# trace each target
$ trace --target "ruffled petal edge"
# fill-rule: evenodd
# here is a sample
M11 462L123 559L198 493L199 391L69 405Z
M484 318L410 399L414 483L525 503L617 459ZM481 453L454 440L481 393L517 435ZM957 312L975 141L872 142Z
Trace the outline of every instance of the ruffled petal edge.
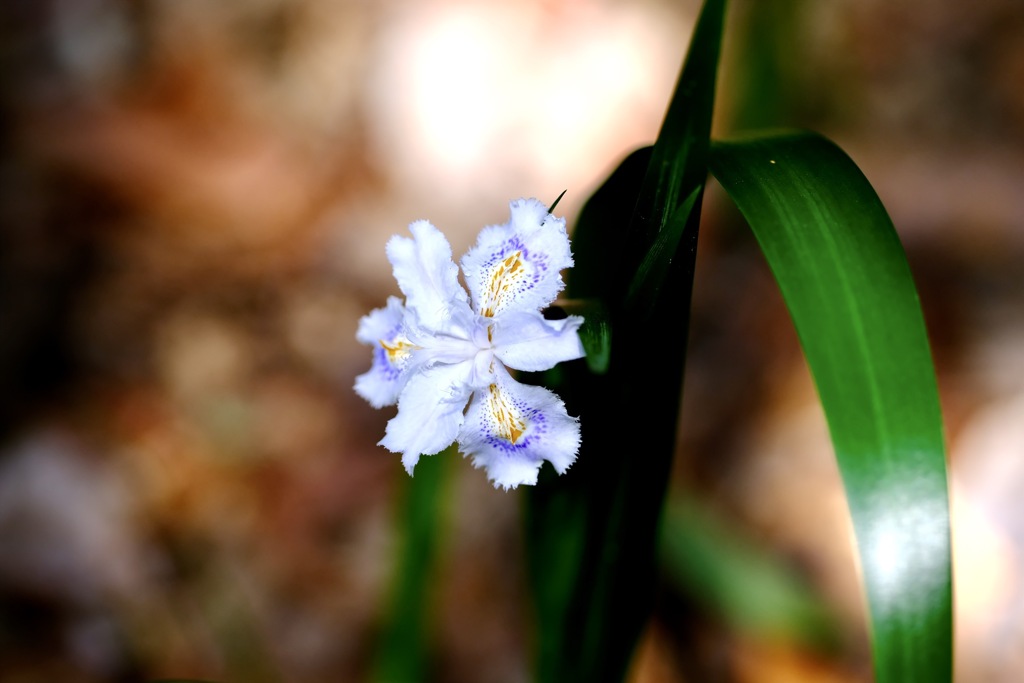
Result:
M576 459L580 442L579 420L568 415L563 402L556 394L542 387L524 385L514 380L504 371L498 371L495 382L488 389L475 392L459 435L459 446L464 455L470 457L475 468L484 468L493 484L506 490L536 483L539 470L545 460L551 463L559 474L564 473Z
M378 444L393 452L402 454L402 463L411 475L421 455L434 455L456 441L464 421L464 411L470 392L466 384L466 378L471 370L471 361L466 361L458 364L433 366L411 376L402 391L398 401L398 414L387 423L385 436Z
M565 220L547 213L545 206L536 199L519 199L510 203L510 219L506 224L486 227L482 230L475 246L470 249L460 261L475 311L481 315L492 317L508 311L537 311L550 304L565 286L559 272L573 264Z
M395 404L404 385L404 369L408 361L409 354L406 349L403 329L405 310L401 300L396 297L389 297L386 306L372 311L361 319L356 336L359 342L373 346L372 364L370 370L356 378L354 390L374 407L379 408Z
M393 267L393 272L401 290L406 297L406 307L416 316L417 324L431 330L441 330L450 318L452 308L459 302L465 304L468 300L466 292L458 282L458 267L453 263L450 245L444 235L428 221L420 220L410 224L409 229L413 237L393 236L386 245L387 256Z
M583 323L583 317L573 316L558 320L546 320L538 311L508 313L495 320L493 333L495 354L505 365L517 370L533 372L547 370L562 362L581 358L586 354L577 331Z

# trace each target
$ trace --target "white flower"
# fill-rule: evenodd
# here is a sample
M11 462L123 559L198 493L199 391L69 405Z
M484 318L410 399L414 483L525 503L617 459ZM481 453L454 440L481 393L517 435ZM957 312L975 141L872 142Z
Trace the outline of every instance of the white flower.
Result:
M553 301L564 286L559 271L573 264L564 219L553 217L537 199L512 201L510 222L485 228L461 262L469 293L461 286L447 239L426 220L410 224L412 239L395 235L387 244L387 254L406 302L393 297L361 320L356 338L375 348L371 370L357 378L355 390L377 408L398 403L398 414L389 422L381 445L401 455L410 474L421 455L435 454L457 440L461 451L478 467L484 467L493 483L506 489L535 482L542 462L547 459L561 474L574 462L579 444L579 421L567 415L563 402L548 389L518 383L506 370L540 371L585 355L577 332L584 319L577 316L547 321L540 312Z

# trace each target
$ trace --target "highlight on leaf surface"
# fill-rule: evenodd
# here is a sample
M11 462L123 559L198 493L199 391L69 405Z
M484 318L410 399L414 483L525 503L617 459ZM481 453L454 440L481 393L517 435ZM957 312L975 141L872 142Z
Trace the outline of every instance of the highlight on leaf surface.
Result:
M952 597L950 531L945 449L936 380L921 308L909 266L892 222L870 184L850 158L831 142L816 134L797 132L757 136L717 143L712 148L710 169L740 209L757 238L791 314L824 409L857 538L857 549L868 601L875 674L878 683L950 681L952 677Z

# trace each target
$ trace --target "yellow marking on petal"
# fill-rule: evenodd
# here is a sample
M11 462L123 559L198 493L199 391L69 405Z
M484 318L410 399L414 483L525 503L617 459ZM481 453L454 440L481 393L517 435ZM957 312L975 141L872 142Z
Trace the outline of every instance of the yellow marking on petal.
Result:
M413 344L399 337L390 344L383 339L379 340L381 346L385 349L390 363L395 364L400 360L407 358L415 347Z
M508 402L497 386L493 384L489 386L488 408L496 426L497 436L507 440L514 445L524 432L526 428L526 424L516 408Z
M493 317L496 311L504 302L514 284L527 275L522 258L522 252L518 250L493 267L489 277L481 312L485 317Z

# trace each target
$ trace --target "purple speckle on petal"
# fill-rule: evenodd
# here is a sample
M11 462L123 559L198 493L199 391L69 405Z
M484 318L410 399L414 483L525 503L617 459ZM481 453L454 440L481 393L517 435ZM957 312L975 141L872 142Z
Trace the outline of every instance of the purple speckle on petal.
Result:
M402 333L402 326L399 324L394 326L374 348L373 364L384 379L390 382L396 380L401 373L404 362L397 363L393 362L388 350L384 348L384 342L393 346L398 343Z
M378 367L381 374L386 380L391 381L395 380L400 374L400 368L390 362L387 352L384 348L378 345L374 351L374 364Z
M543 252L533 252L525 246L519 236L513 236L500 245L482 265L483 272L488 274L491 283L501 282L504 288L500 294L493 290L487 294L482 308L491 314L507 305L508 301L518 298L538 286L545 278L551 267L551 257ZM508 264L503 263L509 256L515 254L519 261L529 267L522 270L514 277L507 277L503 270Z
M485 441L488 445L508 456L515 455L533 457L530 452L536 443L542 443L549 430L547 417L539 410L532 408L527 408L519 401L513 400L514 406L522 411L521 417L526 426L523 436L514 443L507 439L494 433L492 426L486 418L482 419L480 427L482 432L487 434Z

